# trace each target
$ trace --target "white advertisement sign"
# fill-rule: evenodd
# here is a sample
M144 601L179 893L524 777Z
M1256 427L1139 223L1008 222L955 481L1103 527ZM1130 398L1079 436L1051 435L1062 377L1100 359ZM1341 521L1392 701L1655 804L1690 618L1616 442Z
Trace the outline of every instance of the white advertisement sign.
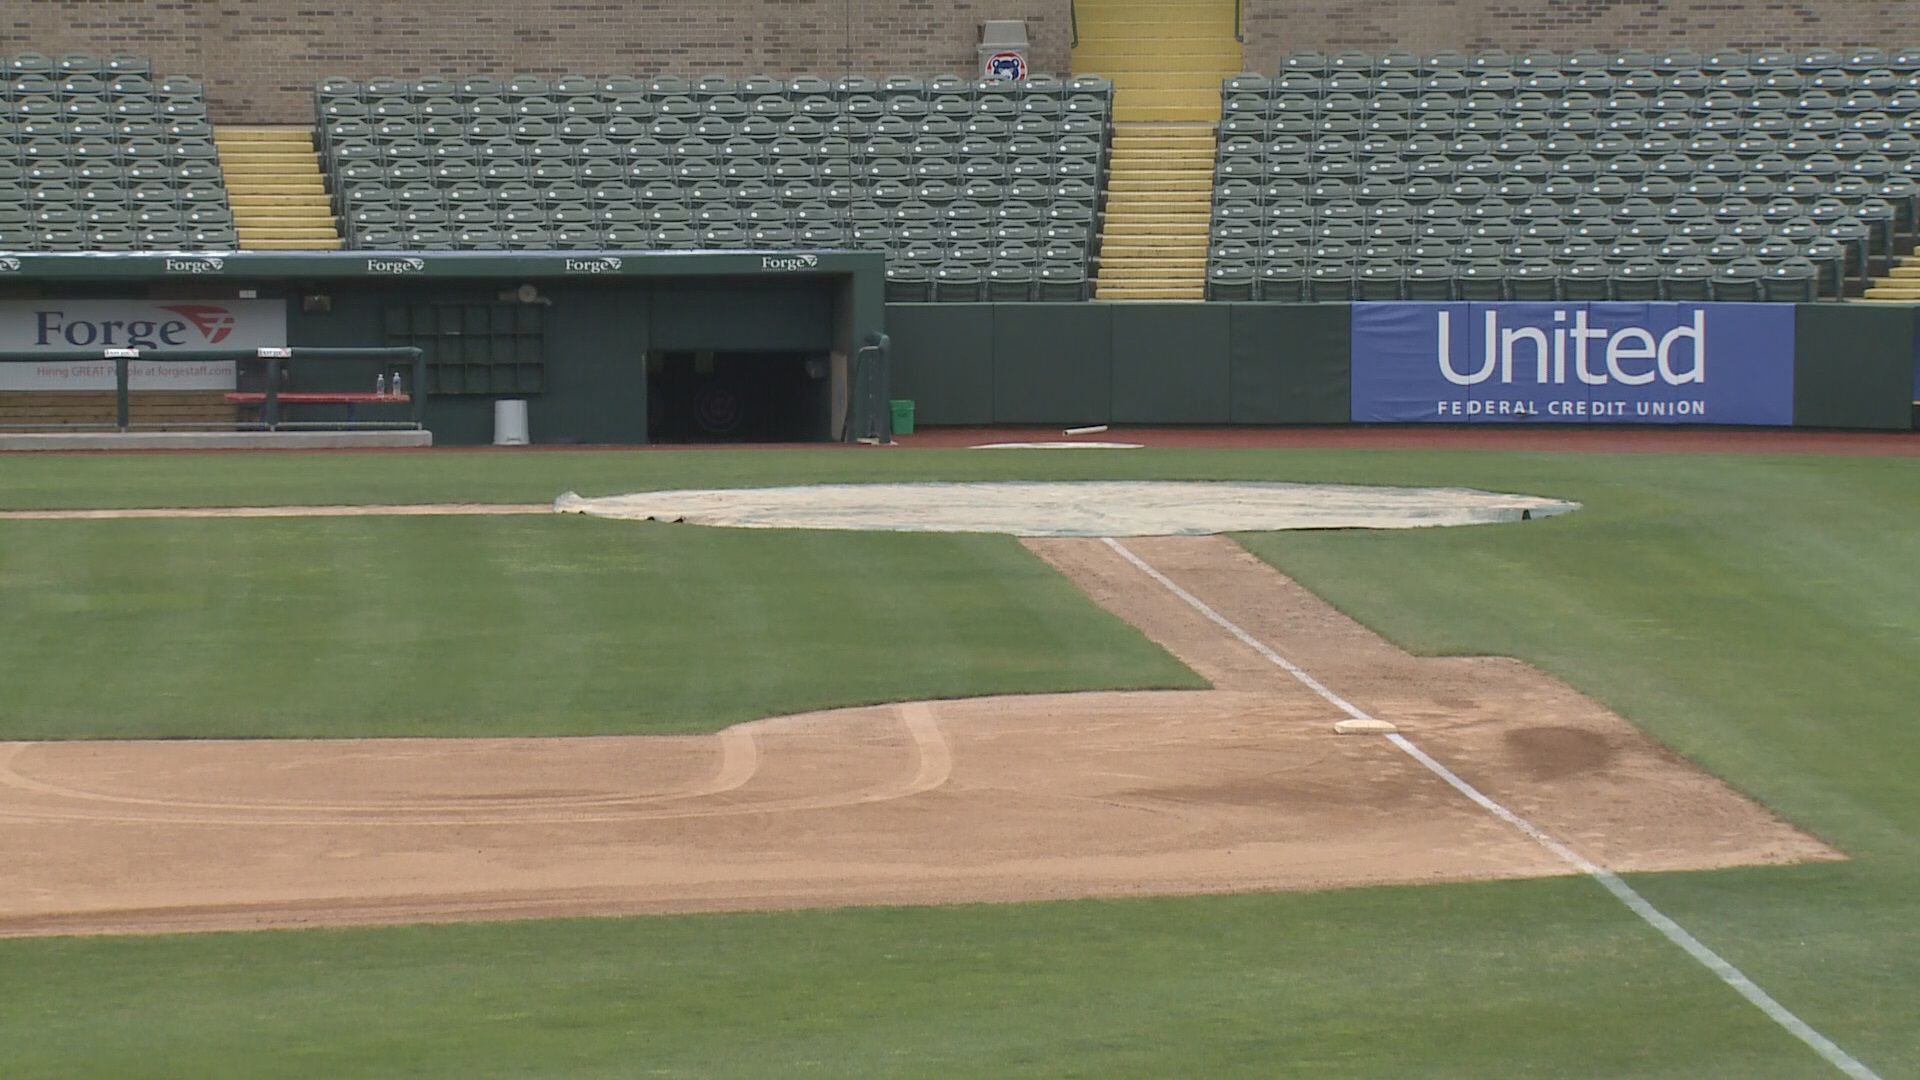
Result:
M11 356L134 349L141 357L130 364L130 390L232 390L236 384L233 361L168 361L157 356L171 350L249 350L286 345L286 305L281 300L43 300L0 301L0 353ZM0 361L0 391L113 391L115 363L103 360L34 362Z

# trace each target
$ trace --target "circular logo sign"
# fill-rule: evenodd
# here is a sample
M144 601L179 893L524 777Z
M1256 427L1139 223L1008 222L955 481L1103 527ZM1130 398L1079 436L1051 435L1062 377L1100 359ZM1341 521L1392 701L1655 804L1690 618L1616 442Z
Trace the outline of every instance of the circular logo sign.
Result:
M988 56L984 64L984 74L989 78L1010 81L1024 79L1027 74L1027 65L1025 57L1020 53L1012 51L1000 51Z

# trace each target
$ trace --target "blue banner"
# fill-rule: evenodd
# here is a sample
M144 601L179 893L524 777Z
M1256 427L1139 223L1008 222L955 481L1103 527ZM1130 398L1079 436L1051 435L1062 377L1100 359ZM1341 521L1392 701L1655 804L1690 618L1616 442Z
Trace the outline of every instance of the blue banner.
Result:
M1794 306L1787 304L1576 302L1556 303L1361 303L1352 304L1352 421L1361 422L1792 425L1794 380Z

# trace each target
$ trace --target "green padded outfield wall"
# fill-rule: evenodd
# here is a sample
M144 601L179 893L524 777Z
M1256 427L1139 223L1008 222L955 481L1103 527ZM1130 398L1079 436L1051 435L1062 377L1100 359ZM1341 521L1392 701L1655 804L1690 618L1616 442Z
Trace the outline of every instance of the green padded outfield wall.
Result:
M920 424L1345 424L1350 422L1351 305L1250 303L1167 304L1055 303L1051 304L889 304L885 309L893 343L893 396L915 400ZM1911 426L1920 377L1916 370L1916 308L1859 304L1813 304L1796 308L1794 422L1795 426L1903 430Z
M955 425L986 425L994 422L992 305L940 303L887 304L887 330L892 346L890 396L916 401L916 424Z
M1155 305L1151 307L1114 304L1111 308L1112 376L1112 422L1126 424L1172 424L1217 423L1230 413L1229 340L1229 312L1215 304Z
M924 424L1277 424L1339 424L1348 422L1350 329L1347 304L1174 304L1096 303L923 303L886 305L888 332L893 339L892 395L916 401L917 422Z
M1351 327L1350 304L1277 304L1239 303L1228 305L1232 311L1230 330L1231 411L1228 422L1239 424L1332 424L1349 422L1351 415Z
M987 305L993 326L992 348L994 420L1004 424L1104 424L1112 420L1112 345L1110 305L1069 303Z
M1915 309L1907 306L1860 304L1797 305L1795 316L1795 365L1794 422L1797 427L1893 429L1911 428L1915 386Z

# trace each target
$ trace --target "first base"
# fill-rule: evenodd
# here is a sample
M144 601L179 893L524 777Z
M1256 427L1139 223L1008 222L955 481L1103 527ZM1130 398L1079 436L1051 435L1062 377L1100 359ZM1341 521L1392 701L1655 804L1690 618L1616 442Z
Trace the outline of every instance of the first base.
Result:
M1337 721L1334 731L1339 734L1383 734L1397 732L1397 726L1390 722L1374 719L1356 719Z

